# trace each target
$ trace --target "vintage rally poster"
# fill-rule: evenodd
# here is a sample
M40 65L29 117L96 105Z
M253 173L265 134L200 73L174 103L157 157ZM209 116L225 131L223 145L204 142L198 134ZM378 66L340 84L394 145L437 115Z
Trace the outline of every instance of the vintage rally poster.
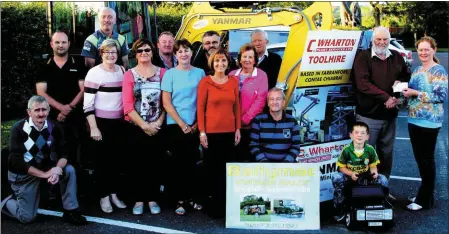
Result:
M227 183L226 228L281 230L318 230L320 227L319 199L320 173L318 164L278 163L227 163Z

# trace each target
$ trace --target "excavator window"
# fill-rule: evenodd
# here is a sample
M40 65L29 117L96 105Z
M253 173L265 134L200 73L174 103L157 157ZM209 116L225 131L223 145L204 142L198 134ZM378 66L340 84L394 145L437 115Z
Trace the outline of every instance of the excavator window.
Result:
M315 14L312 18L316 28L319 29L321 27L322 23L322 13L319 13Z

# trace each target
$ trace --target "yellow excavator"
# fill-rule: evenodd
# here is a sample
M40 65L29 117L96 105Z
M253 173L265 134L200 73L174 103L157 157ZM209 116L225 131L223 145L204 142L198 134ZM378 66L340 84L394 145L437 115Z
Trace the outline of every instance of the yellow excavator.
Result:
M226 46L228 42L226 36L230 30L262 27L271 26L289 26L290 30L283 59L276 86L284 89L288 103L296 86L297 79L306 40L308 32L314 30L331 30L333 25L333 19L332 6L330 2L315 2L307 8L303 10L295 7L285 8L267 8L259 9L249 8L245 9L239 8L225 8L227 5L214 6L207 2L194 2L189 12L183 18L181 26L176 35L176 39L186 38L196 49L201 45L202 35L207 31L212 30L216 31L221 35L222 41L222 45Z

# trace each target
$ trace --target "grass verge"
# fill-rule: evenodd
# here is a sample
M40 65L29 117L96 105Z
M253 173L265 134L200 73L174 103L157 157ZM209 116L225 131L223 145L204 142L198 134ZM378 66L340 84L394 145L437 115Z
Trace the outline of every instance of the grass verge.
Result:
M267 214L259 215L260 216L252 215L245 215L243 214L243 210L241 210L240 213L240 221L250 221L263 222L267 222L271 221L271 215L270 217L271 211L269 211L268 209Z
M1 122L1 149L8 147L9 139L10 135L10 131L12 127L18 120L11 120L7 121Z

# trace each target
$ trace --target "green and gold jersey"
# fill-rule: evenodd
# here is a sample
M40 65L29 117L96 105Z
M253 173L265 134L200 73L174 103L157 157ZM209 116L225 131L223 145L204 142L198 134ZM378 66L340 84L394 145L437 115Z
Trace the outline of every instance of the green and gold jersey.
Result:
M362 173L368 171L369 167L376 167L380 162L377 155L376 150L370 145L366 143L365 144L363 152L359 153L355 152L353 141L351 143L345 146L342 151L337 161L337 166L348 169L354 172L358 173Z

